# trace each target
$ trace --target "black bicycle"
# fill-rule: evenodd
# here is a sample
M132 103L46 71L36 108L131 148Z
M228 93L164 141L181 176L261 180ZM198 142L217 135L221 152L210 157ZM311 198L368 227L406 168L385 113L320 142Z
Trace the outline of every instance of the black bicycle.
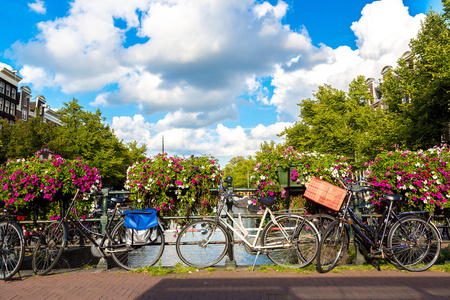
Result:
M428 270L439 258L442 239L435 225L431 221L432 217L427 211L418 211L396 214L393 210L393 205L404 199L401 195L383 195L383 201L386 205L383 213L376 226L364 223L355 213L351 207L353 193L369 191L377 191L367 186L355 189L350 186L363 185L365 181L355 182L347 178L339 181L347 191L347 195L335 221L328 226L320 242L316 267L318 272L324 273L333 269L341 259L347 255L349 242L349 229L351 228L358 248L365 257L367 261L379 269L379 258L385 258L398 268L415 272Z
M61 256L64 249L68 244L69 229L68 224L70 224L85 238L91 243L91 252L94 256L104 258L111 256L117 265L128 270L132 270L153 265L159 260L163 252L165 243L164 235L162 226L156 221L149 230L135 230L126 226L126 218L122 218L117 222L116 216L125 213L131 214L132 211L125 212L120 209L120 205L126 201L126 197L114 197L110 199L115 205L112 216L108 218L104 234L94 231L83 225L77 214L75 202L80 191L78 189L75 195L62 218L47 225L41 234L33 252L32 265L34 272L39 275L44 275L51 271L57 264ZM156 218L156 211L151 209L139 211L140 214L155 214ZM69 216L73 209L76 221Z
M25 248L25 243L22 231L18 224L14 221L10 219L5 216L0 216L0 278L6 281L14 276L18 272L20 268L24 258Z

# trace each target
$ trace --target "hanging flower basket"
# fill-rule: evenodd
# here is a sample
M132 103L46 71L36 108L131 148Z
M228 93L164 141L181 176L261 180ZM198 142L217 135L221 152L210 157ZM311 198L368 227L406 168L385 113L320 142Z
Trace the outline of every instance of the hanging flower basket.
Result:
M303 180L302 169L300 165L291 165L288 167L284 167L280 165L277 166L278 176L278 181L281 187L287 188L292 187L301 187L304 185L301 183Z

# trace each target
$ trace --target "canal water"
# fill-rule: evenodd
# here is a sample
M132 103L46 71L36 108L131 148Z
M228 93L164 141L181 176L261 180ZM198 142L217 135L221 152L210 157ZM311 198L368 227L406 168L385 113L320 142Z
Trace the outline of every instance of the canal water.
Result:
M244 247L242 243L236 243L233 247L234 256L235 262L237 266L249 266L253 265L256 255L248 254ZM178 263L183 264L179 258L176 252L175 245L166 245L163 254L161 258L161 266L174 266ZM271 260L266 255L260 254L256 262L256 265L269 265L273 264ZM176 240L175 232L171 230L165 231L165 239L166 243L175 244ZM256 221L250 218L242 218L242 221L246 229L247 228L254 228ZM236 214L249 214L249 211L245 208L241 208L233 207L233 212ZM218 263L214 266L224 266L227 258L226 254L225 257ZM236 238L236 241L239 241L239 238ZM239 222L239 221L236 217L236 221Z

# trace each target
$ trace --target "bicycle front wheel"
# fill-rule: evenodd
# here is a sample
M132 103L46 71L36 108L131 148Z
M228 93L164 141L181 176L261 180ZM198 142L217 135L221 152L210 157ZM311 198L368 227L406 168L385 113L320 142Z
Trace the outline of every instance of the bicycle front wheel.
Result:
M158 262L163 253L165 244L165 239L164 234L159 227L155 228L156 232L153 232L152 237L153 240L150 243L142 245L126 245L126 239L125 235L126 227L124 227L124 220L116 224L112 232L111 252L112 257L117 265L127 270L133 270L153 265Z
M176 242L176 250L179 257L186 265L201 268L205 268L216 264L224 257L227 252L230 240L226 229L219 223L213 220L204 219L193 222L185 226L178 235Z
M310 264L316 256L318 248L320 236L316 228L311 222L300 216L294 215L286 215L275 218L278 224L271 221L267 224L263 232L262 239L262 244L263 248L268 250L267 256L277 265L293 268L301 268Z
M9 221L5 220L0 222L0 279L7 280L13 277L19 270L23 260L25 248L24 243L22 232L18 225L14 222Z
M48 224L42 232L33 252L32 261L32 267L34 272L38 275L45 275L53 269L57 263L67 243L68 231L67 225L65 223L57 222L53 222Z
M402 268L414 272L424 271L431 267L436 262L440 255L441 243L439 234L436 228L425 220L417 217L403 219L394 224L388 236L388 246L391 250L391 259Z
M325 273L331 271L336 265L345 255L348 248L349 239L347 231L344 224L342 220L337 220L328 225L322 237L319 246L319 250L317 255L316 270L320 273Z

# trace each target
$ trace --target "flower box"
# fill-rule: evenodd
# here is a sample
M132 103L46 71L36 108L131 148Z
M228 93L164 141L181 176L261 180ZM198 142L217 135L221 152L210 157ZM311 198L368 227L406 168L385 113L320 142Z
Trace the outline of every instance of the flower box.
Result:
M300 176L296 177L302 181L303 181L303 176L301 166L297 165L290 165L289 167L285 168L281 167L283 166L278 166L278 180L280 184L281 187L300 187L304 185L300 183L299 182L298 184L296 180L292 180L291 175L293 170L297 170L297 172Z
M317 178L313 178L308 185L305 192L304 196L309 199L317 203L336 211L338 211L342 205L342 203L347 193L346 190L321 180Z

